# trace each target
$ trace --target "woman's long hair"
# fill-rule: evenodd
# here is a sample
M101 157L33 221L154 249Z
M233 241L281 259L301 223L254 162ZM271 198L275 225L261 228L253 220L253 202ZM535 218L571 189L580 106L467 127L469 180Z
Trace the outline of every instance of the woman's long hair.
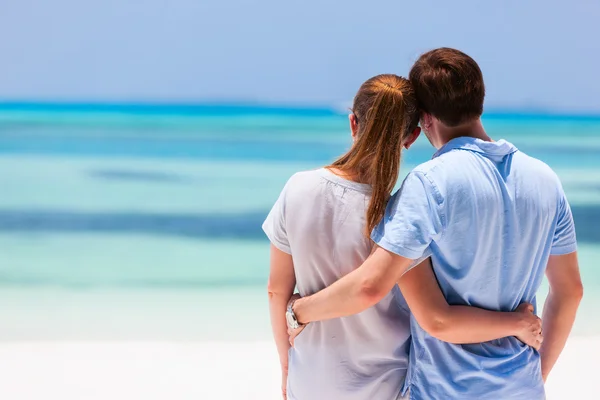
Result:
M372 195L366 214L366 235L370 236L371 232L383 218L388 200L398 179L402 149L406 140L418 125L419 117L416 98L413 88L408 80L392 74L384 74L373 77L363 83L355 97L352 111L357 120L358 126L357 139L350 150L329 166L348 174L357 176L359 180L372 186Z

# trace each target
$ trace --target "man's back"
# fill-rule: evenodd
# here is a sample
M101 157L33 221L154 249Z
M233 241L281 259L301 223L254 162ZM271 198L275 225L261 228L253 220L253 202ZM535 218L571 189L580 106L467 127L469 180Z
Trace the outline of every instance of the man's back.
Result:
M407 178L403 187L390 204L387 214L396 215L397 225L392 222L384 225L385 232L375 232L374 240L383 247L409 258L418 258L418 242L428 243L435 273L449 305L461 304L502 311L512 311L522 302L535 302L535 295L541 283L550 254L563 254L575 251L575 239L571 215L558 179L547 165L520 152L508 142L489 142L463 137L451 141L439 151L434 159L416 168ZM437 340L426 333L413 318L411 360L407 381L413 399L498 399L503 398L544 399L544 393L538 353L511 337L481 344L467 345L454 345ZM430 213L428 222L408 215ZM392 243L387 241L389 237L400 238ZM410 230L415 227L417 232L412 238ZM407 239L400 237L402 231Z

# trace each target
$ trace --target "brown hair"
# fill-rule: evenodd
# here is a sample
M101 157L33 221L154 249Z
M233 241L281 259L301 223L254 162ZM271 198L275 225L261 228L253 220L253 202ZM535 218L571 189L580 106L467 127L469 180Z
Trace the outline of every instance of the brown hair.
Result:
M423 112L430 114L445 124L452 127L480 117L483 112L485 89L482 73L477 63L469 56L461 51L449 48L440 48L425 53L415 62L409 74L409 78L417 95L419 106Z
M367 237L383 217L388 199L398 179L400 165L401 153L405 140L418 125L419 117L416 98L412 86L408 80L392 74L384 74L373 77L363 83L355 97L352 110L358 122L358 132L356 141L350 150L330 166L350 175L356 175L360 180L372 185L372 194L366 215L366 231Z

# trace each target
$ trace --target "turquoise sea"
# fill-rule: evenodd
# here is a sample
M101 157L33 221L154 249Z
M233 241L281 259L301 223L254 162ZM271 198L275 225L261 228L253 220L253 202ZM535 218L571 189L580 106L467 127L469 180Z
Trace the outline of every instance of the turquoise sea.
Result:
M346 113L328 109L209 105L4 104L0 108L0 340L68 340L79 339L125 340L260 340L270 338L265 294L268 268L268 244L259 227L283 185L295 171L322 166L347 149L350 144ZM574 332L579 335L600 334L600 320L594 315L600 301L600 191L600 117L515 113L486 113L483 124L495 139L505 138L529 154L545 161L558 172L571 202L577 226L581 266L587 293ZM404 155L403 174L432 156L434 150L423 137Z

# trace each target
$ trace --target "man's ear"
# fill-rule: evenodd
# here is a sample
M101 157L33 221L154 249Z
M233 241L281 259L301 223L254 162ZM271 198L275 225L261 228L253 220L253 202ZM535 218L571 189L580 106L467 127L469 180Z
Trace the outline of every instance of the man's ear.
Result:
M353 113L352 113L348 115L353 141L356 141L358 134L358 121L355 114Z
M433 119L432 115L427 113L423 113L421 117L420 124L425 131L427 132L431 127L433 123Z
M421 128L420 127L416 127L406 140L404 144L405 149L409 149L412 144L416 141L419 136L421 132Z

